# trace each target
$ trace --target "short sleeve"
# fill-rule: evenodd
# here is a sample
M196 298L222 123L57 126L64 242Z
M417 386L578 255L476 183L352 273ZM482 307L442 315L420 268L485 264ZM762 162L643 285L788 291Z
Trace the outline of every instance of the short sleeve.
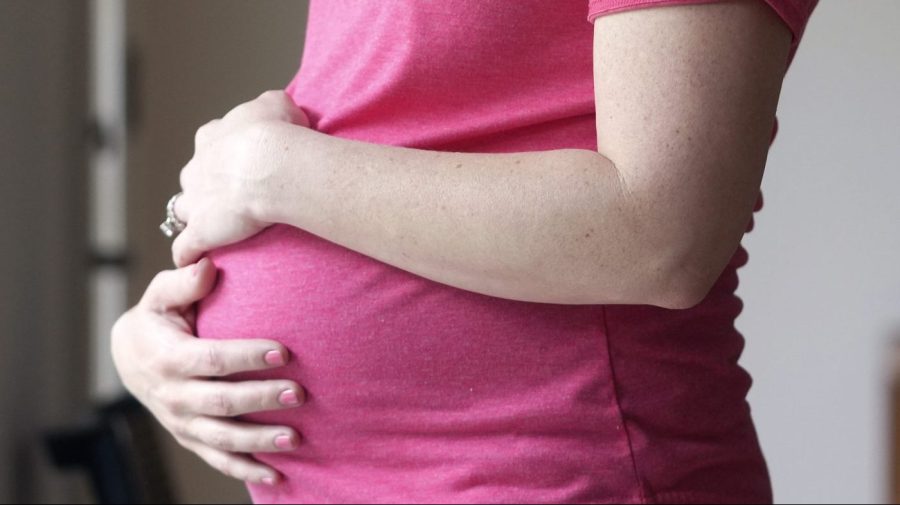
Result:
M769 5L789 28L793 36L789 59L792 60L803 34L808 21L819 0L759 0ZM593 22L598 16L635 9L671 5L712 3L721 0L589 0L589 8L588 21Z

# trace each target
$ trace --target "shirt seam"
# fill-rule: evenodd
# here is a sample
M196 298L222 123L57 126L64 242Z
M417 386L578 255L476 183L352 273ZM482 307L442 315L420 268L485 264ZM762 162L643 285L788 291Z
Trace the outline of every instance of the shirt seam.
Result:
M662 7L673 5L696 4L704 4L720 2L722 0L689 0L686 2L683 0L591 0L589 7L589 12L588 21L593 22L597 18L606 15L645 8Z
M610 344L610 335L606 305L601 305L601 312L605 344L612 389L613 397L615 404L616 411L624 433L632 466L635 483L638 489L641 503L645 504L649 503L648 498L649 493L644 489L643 480L641 479L633 447L632 438L630 431L625 420L619 396L618 383L613 362L612 351Z
M671 492L663 492L653 496L653 502L658 503L716 503L720 504L727 503L748 503L771 504L772 502L766 498L755 497L750 499L744 498L737 498L734 496L728 496L717 493L711 493L699 491L673 491Z

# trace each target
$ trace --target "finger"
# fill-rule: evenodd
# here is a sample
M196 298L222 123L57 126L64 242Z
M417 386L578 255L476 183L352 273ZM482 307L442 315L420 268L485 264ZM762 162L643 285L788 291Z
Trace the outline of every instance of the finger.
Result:
M218 126L221 122L221 119L214 119L199 127L195 134L195 148L217 137L220 133Z
M295 383L290 381L256 381L230 382L193 380L181 383L177 392L178 398L169 400L169 407L177 414L185 414L189 409L191 414L219 417L233 417L257 412L281 410L298 407L305 402L305 391Z
M173 262L177 267L181 268L196 262L201 258L208 248L198 232L199 227L195 222L194 226L189 226L177 236L172 245Z
M187 378L192 377L222 377L248 371L266 370L286 365L290 355L281 343L268 340L226 340L192 339L183 342L177 351L170 352L167 356L170 362L169 370L176 370L178 376Z
M235 122L246 120L252 120L259 116L258 107L254 107L254 101L248 101L240 104L234 107L223 116L222 121L226 124L230 125Z
M199 171L197 168L197 164L195 161L196 157L188 161L182 168L179 173L179 183L182 193L188 193L190 189L194 187L199 176ZM179 218L184 217L177 212L178 208L178 204L176 200L176 214ZM179 198L179 200L185 196L182 194Z
M297 107L291 96L287 92L282 89L271 89L263 92L253 101L264 104L270 110L280 110L296 109Z
M264 93L258 99L269 103L273 110L281 110L285 115L285 119L293 124L309 127L310 123L308 117L301 107L298 106L291 95L283 90L271 90Z
M151 282L139 303L144 307L162 313L173 310L182 311L204 298L211 292L215 284L217 270L209 259L205 258L195 265L189 267L163 271L157 274Z
M182 193L175 201L174 213L176 218L186 224L190 222L193 199L186 193ZM184 182L181 187L185 187Z
M190 329L196 329L197 325L197 313L196 306L192 306L180 312L183 319L187 324Z
M291 114L291 121L293 124L302 126L307 128L311 128L311 123L308 115L300 106L295 107Z
M248 456L233 454L206 446L201 443L190 441L181 443L184 447L196 454L209 465L225 475L232 478L247 482L262 484L273 485L279 482L280 476L275 470L254 460Z
M245 121L278 120L293 122L299 110L291 97L283 90L267 90L254 99L236 106L223 117L223 122L234 123Z
M300 436L291 428L244 423L228 419L201 416L190 419L178 433L182 437L199 442L209 447L222 451L234 453L265 453L293 451L300 446Z

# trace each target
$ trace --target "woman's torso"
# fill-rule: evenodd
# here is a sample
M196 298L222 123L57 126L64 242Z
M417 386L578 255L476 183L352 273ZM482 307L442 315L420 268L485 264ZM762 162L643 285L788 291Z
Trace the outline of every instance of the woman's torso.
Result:
M292 453L257 455L287 475L286 483L274 488L250 486L256 502L598 502L770 500L768 479L745 399L751 380L737 364L744 342L732 323L742 307L734 292L746 253L740 248L706 301L691 310L673 311L647 306L569 306L520 302L479 295L429 281L296 229L277 224L254 238L210 253L221 273L218 287L199 307L198 334L205 338L270 338L284 342L294 354L288 368L238 378L291 377L307 389L309 402L296 410L247 416L250 420L296 426L305 441ZM433 150L499 152L573 148L596 149L591 61L592 33L584 0L481 0L413 1L313 0L303 66L287 88L318 130L339 137Z

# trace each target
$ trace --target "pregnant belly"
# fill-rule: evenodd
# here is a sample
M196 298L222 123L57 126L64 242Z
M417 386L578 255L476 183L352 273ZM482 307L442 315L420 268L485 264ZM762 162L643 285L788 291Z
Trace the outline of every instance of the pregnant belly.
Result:
M256 455L286 475L286 482L274 488L252 486L251 491L257 501L281 502L492 501L588 501L599 498L630 501L633 476L611 376L601 312L597 306L568 306L519 302L480 295L432 282L359 254L298 229L277 225L249 240L209 254L221 273L215 291L198 306L198 333L201 338L263 338L281 341L292 351L292 364L282 369L244 374L234 379L286 378L298 381L308 392L308 403L299 409L246 416L250 421L294 426L304 439L299 449L289 453Z

